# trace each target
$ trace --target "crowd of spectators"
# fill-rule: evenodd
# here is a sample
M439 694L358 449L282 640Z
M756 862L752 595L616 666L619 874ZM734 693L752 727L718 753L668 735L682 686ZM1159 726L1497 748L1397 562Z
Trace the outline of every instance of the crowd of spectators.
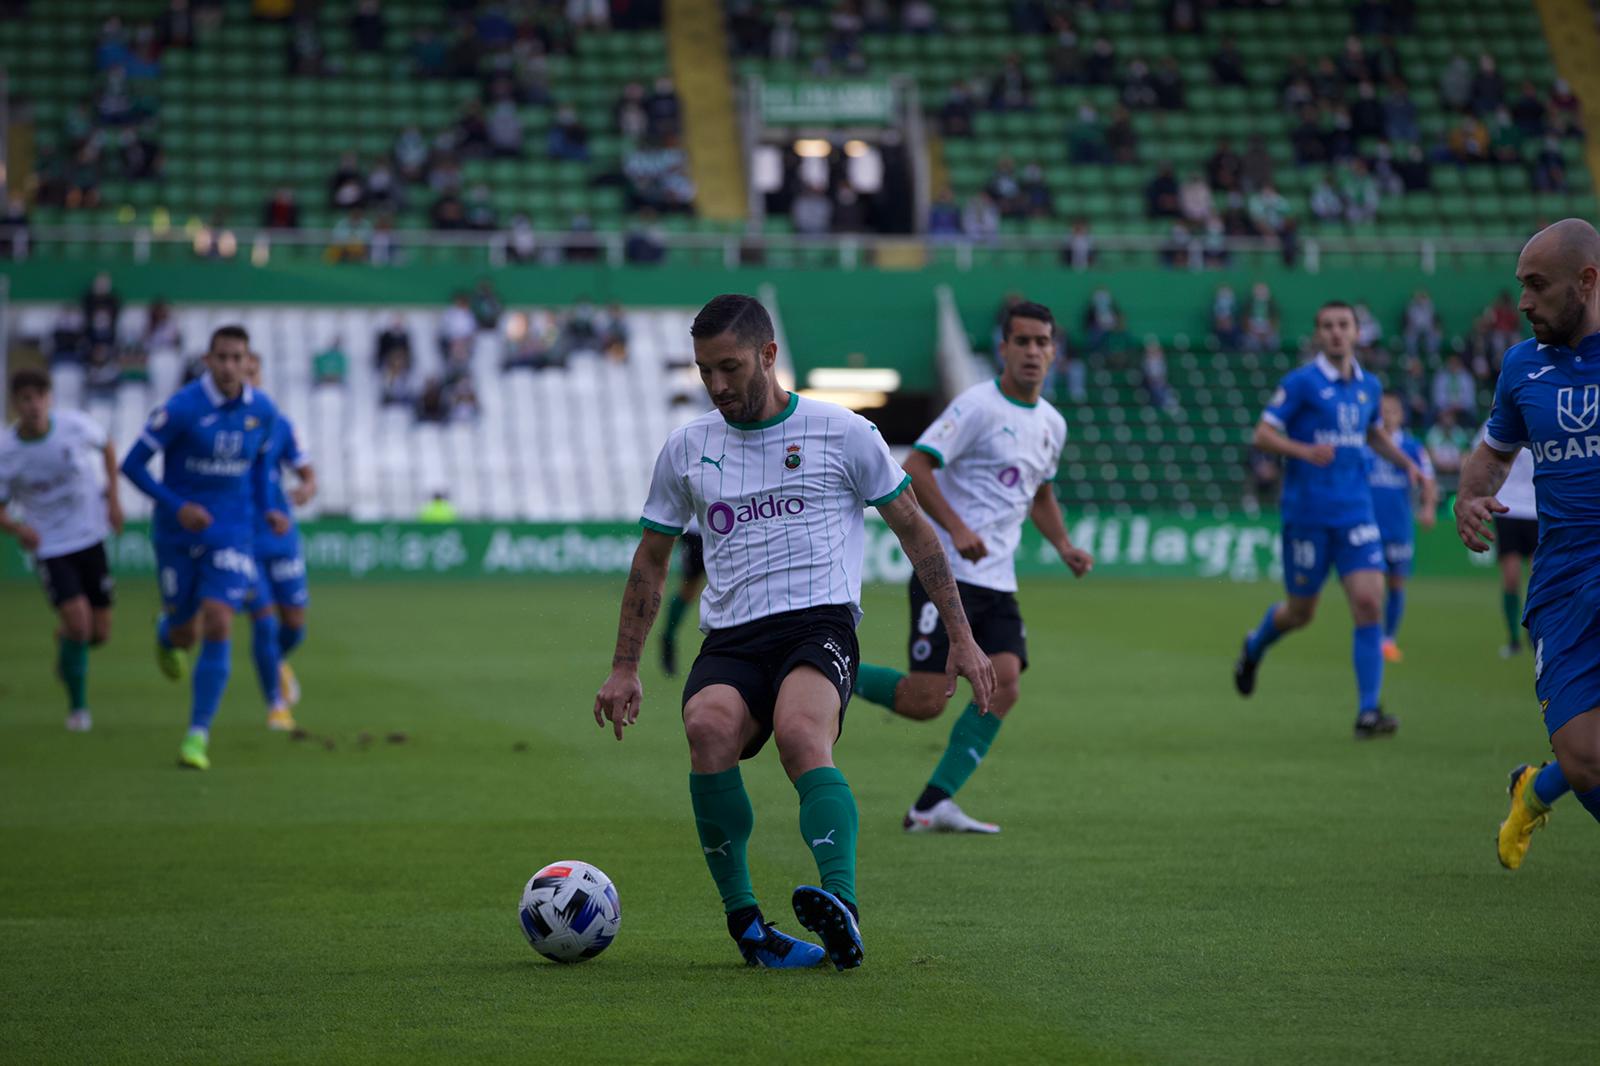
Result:
M151 355L182 352L182 340L170 305L160 296L151 301L141 322L124 315L125 301L116 291L110 274L102 272L96 274L78 301L65 304L57 311L46 345L51 366L74 366L82 369L86 394L108 399L122 382L147 382Z

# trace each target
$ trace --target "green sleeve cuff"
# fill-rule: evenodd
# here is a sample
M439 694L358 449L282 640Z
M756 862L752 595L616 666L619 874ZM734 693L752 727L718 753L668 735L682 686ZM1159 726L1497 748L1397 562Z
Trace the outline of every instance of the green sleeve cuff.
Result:
M684 530L653 521L647 518L641 517L639 523L643 528L669 536L676 537L683 535Z
M867 505L873 507L881 507L891 502L901 495L911 483L911 475L906 475L895 489L886 495L867 501Z
M930 456L935 459L940 467L946 466L945 457L934 447L920 443L913 444L913 450L920 451Z

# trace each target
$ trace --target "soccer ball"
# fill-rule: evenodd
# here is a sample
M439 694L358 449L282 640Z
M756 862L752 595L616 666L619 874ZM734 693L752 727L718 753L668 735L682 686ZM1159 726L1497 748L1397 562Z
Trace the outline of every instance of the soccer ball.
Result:
M595 957L613 941L620 924L620 906L615 886L604 873L590 864L573 860L561 860L539 870L528 882L523 891L518 914L523 931L532 947L547 958L560 963L572 963Z

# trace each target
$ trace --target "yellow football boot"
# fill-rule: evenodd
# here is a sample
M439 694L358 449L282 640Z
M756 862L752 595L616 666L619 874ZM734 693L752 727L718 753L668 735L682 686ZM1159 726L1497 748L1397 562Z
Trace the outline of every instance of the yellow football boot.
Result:
M1497 842L1498 857L1502 866L1510 870L1517 870L1524 860L1530 845L1533 831L1541 827L1549 820L1550 808L1542 803L1533 790L1533 781L1544 764L1539 767L1523 764L1511 772L1509 789L1510 807L1507 818L1500 824Z

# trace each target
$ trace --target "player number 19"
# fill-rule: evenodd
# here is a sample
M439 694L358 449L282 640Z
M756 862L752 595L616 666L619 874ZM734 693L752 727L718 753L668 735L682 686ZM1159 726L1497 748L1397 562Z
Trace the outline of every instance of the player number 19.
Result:
M1316 564L1317 551L1315 542L1305 541L1292 541L1291 548L1294 565L1300 569L1312 569Z

